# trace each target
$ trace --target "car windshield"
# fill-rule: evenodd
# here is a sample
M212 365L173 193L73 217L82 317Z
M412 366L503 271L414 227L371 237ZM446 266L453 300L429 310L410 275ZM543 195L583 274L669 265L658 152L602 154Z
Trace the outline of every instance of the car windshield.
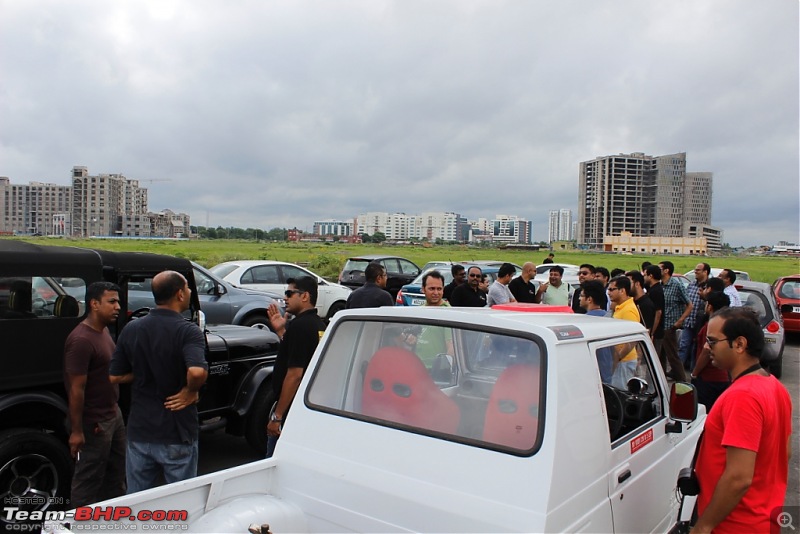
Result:
M422 285L422 280L425 275L429 272L436 270L444 277L444 285L446 285L453 281L453 277L449 267L436 267L425 270L418 275L410 284Z
M469 326L452 326L421 322L388 322L343 319L328 336L328 340L308 388L307 402L310 408L378 425L394 427L401 431L524 455L534 454L541 442L544 407L542 380L546 373L540 371L545 361L544 343L540 339L479 330Z
M779 291L779 295L781 298L796 299L800 299L800 280L786 280L781 286Z
M219 278L224 278L239 267L239 265L233 264L223 264L215 266L209 271Z

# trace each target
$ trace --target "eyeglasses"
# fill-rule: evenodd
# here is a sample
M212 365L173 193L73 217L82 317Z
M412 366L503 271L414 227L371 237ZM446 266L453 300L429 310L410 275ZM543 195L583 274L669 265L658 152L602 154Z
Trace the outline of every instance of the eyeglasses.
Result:
M607 289L609 292L614 291L620 289L617 287L610 287Z
M293 295L298 294L306 293L306 291L305 291L294 289L290 290L286 290L285 293L285 297L290 299Z
M483 275L479 274L476 274L472 273L468 275L470 276L468 277L473 278L479 278Z
M721 341L726 341L729 339L727 338L716 339L710 338L706 338L706 343L712 348L718 343Z
M579 271L578 275L588 276L592 274L591 272L587 271Z

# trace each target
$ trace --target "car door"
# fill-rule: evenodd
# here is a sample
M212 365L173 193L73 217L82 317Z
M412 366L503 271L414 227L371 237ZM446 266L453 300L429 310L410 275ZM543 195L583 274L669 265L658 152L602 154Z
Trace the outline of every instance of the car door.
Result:
M217 282L195 267L193 270L199 299L201 308L205 315L207 324L231 324L234 316L229 296L224 287L218 286Z
M244 272L240 279L240 286L266 291L276 294L282 295L285 290L285 285L282 281L279 266L275 264L269 265L259 265L251 267Z
M407 260L403 259L398 259L399 269L402 274L404 281L402 285L404 285L412 282L420 272L419 268L413 263Z
M398 262L396 258L387 258L380 261L385 268L387 273L387 285L386 289L390 291L394 297L402 286L408 283L403 276Z
M652 353L652 347L639 336L634 336L590 345L597 358L600 370L609 362L608 357L615 353L627 356L635 350L636 360L634 376L644 381L646 389L639 394L614 389L609 383L603 384L606 403L606 414L611 420L618 416L622 418L622 428L614 435L609 434L609 466L608 487L615 532L639 532L666 531L678 512L674 492L681 455L683 447L675 447L688 433L666 433L667 394L656 377L655 366L660 364ZM609 400L609 387L621 402L617 405ZM601 371L601 377L608 375Z

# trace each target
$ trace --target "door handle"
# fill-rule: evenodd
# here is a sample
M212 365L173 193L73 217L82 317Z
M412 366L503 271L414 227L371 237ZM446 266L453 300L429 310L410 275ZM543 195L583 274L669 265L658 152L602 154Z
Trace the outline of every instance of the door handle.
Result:
M618 483L621 483L631 477L631 470L627 469L618 475Z

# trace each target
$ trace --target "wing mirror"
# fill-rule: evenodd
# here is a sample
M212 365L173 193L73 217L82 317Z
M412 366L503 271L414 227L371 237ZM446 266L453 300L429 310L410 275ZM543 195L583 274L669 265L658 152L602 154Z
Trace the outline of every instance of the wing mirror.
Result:
M672 384L670 392L669 413L670 417L675 423L668 423L667 432L681 432L681 423L688 423L697 419L698 409L698 397L696 388L691 384L683 382L677 382Z

